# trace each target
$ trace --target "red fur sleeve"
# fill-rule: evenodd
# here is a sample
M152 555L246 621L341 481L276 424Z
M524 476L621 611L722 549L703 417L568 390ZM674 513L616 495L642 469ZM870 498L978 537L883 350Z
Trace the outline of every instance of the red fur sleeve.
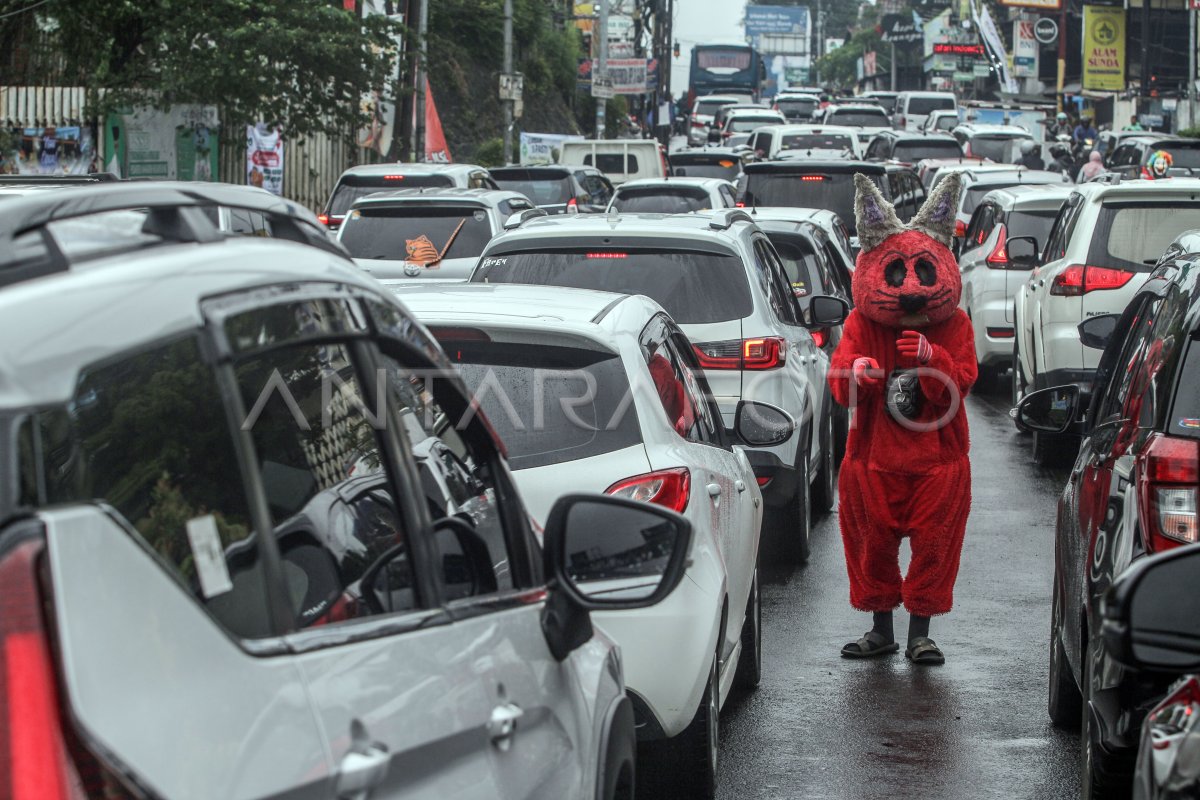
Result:
M960 398L964 397L977 379L977 358L974 346L974 337L971 322L960 308L942 327L937 336L929 339L933 353L926 367L937 374L922 374L920 380L923 393L928 400L936 406L944 408L950 406L952 398L951 385L955 388Z
M842 406L850 407L851 403L852 365L856 359L867 355L866 351L865 333L860 312L852 310L845 321L842 332L842 337L832 356L828 378L834 400ZM859 387L855 390L857 399L871 392L879 391L879 386L873 387Z

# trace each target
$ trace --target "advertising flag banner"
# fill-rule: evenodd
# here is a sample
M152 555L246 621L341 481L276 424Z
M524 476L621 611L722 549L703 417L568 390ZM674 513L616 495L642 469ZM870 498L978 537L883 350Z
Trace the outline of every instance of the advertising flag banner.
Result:
M1038 61L1040 49L1038 42L1034 34L1034 22L1030 20L1018 20L1013 22L1013 76L1018 77L1038 77Z
M1082 88L1086 90L1103 90L1120 91L1125 88L1125 8L1119 7L1085 5L1083 19L1083 67Z
M246 181L248 185L264 189L276 195L282 195L284 172L284 142L282 132L278 127L270 127L262 123L246 127L247 144Z
M440 119L429 83L426 78L425 87L425 156L426 162L447 163L452 163L452 158L444 134Z

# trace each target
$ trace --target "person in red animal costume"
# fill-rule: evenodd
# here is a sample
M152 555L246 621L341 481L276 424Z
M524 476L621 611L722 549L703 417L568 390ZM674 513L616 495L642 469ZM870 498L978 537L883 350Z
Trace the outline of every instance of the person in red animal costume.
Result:
M839 516L850 582L850 601L854 608L874 614L872 631L841 649L844 657L863 658L898 652L892 624L892 612L902 602L911 615L906 656L918 664L944 664L944 655L929 636L929 617L950 612L970 503L969 436L963 400L978 375L970 319L958 307L961 291L960 269L950 249L961 182L956 173L940 181L915 217L905 226L869 178L856 174L856 226L861 247L851 285L855 306L845 321L842 338L832 358L830 382L835 401L854 411L839 482ZM899 551L902 538L909 537L912 555L906 576L900 574Z

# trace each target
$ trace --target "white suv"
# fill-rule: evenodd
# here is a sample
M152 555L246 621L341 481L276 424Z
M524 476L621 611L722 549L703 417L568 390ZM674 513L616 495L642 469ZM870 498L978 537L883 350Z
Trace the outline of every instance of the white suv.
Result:
M617 187L607 209L618 212L685 213L696 210L736 208L736 185L730 181L717 178L704 178L672 177L663 179L651 178L629 181Z
M657 303L644 297L558 287L474 284L410 287L398 295L454 359L465 383L504 443L516 482L533 517L544 520L562 490L600 492L661 505L686 516L695 530L684 583L652 613L617 611L595 615L594 620L620 645L640 740L669 738L663 755L689 786L688 797L710 797L716 780L717 713L735 684L754 689L761 674L760 607L756 566L763 509L752 466L721 421L689 342ZM793 435L794 421L777 409L743 405L741 416L769 416L778 422L772 438L782 441Z
M1026 391L1075 382L1089 388L1100 352L1082 345L1077 326L1090 317L1121 312L1145 280L1161 254L1181 232L1200 227L1200 179L1174 178L1160 181L1132 181L1115 184L1090 183L1077 186L1063 204L1036 266L1015 294L1014 401L1019 401ZM1008 240L1008 257L1023 257L1034 250L1032 240L1014 236Z
M649 296L662 306L691 341L699 365L705 372L727 429L733 425L739 402L754 399L781 408L798 421L802 433L780 444L747 451L769 505L782 507L783 524L779 526L796 561L807 560L811 505L824 512L832 508L837 464L834 456L833 411L827 380L829 357L814 341L809 329L839 324L847 311L845 301L821 295L811 299L806 318L774 247L745 211L734 209L674 215L642 214L540 218L494 238L485 251L470 281L480 283L519 283L586 288Z

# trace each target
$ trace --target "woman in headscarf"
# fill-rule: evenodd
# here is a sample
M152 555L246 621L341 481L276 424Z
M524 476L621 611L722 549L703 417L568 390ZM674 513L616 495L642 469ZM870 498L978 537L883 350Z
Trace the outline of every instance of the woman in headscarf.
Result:
M1092 150L1089 157L1089 161L1081 168L1076 182L1081 183L1093 179L1105 171L1105 167L1102 161L1101 155L1097 150Z

